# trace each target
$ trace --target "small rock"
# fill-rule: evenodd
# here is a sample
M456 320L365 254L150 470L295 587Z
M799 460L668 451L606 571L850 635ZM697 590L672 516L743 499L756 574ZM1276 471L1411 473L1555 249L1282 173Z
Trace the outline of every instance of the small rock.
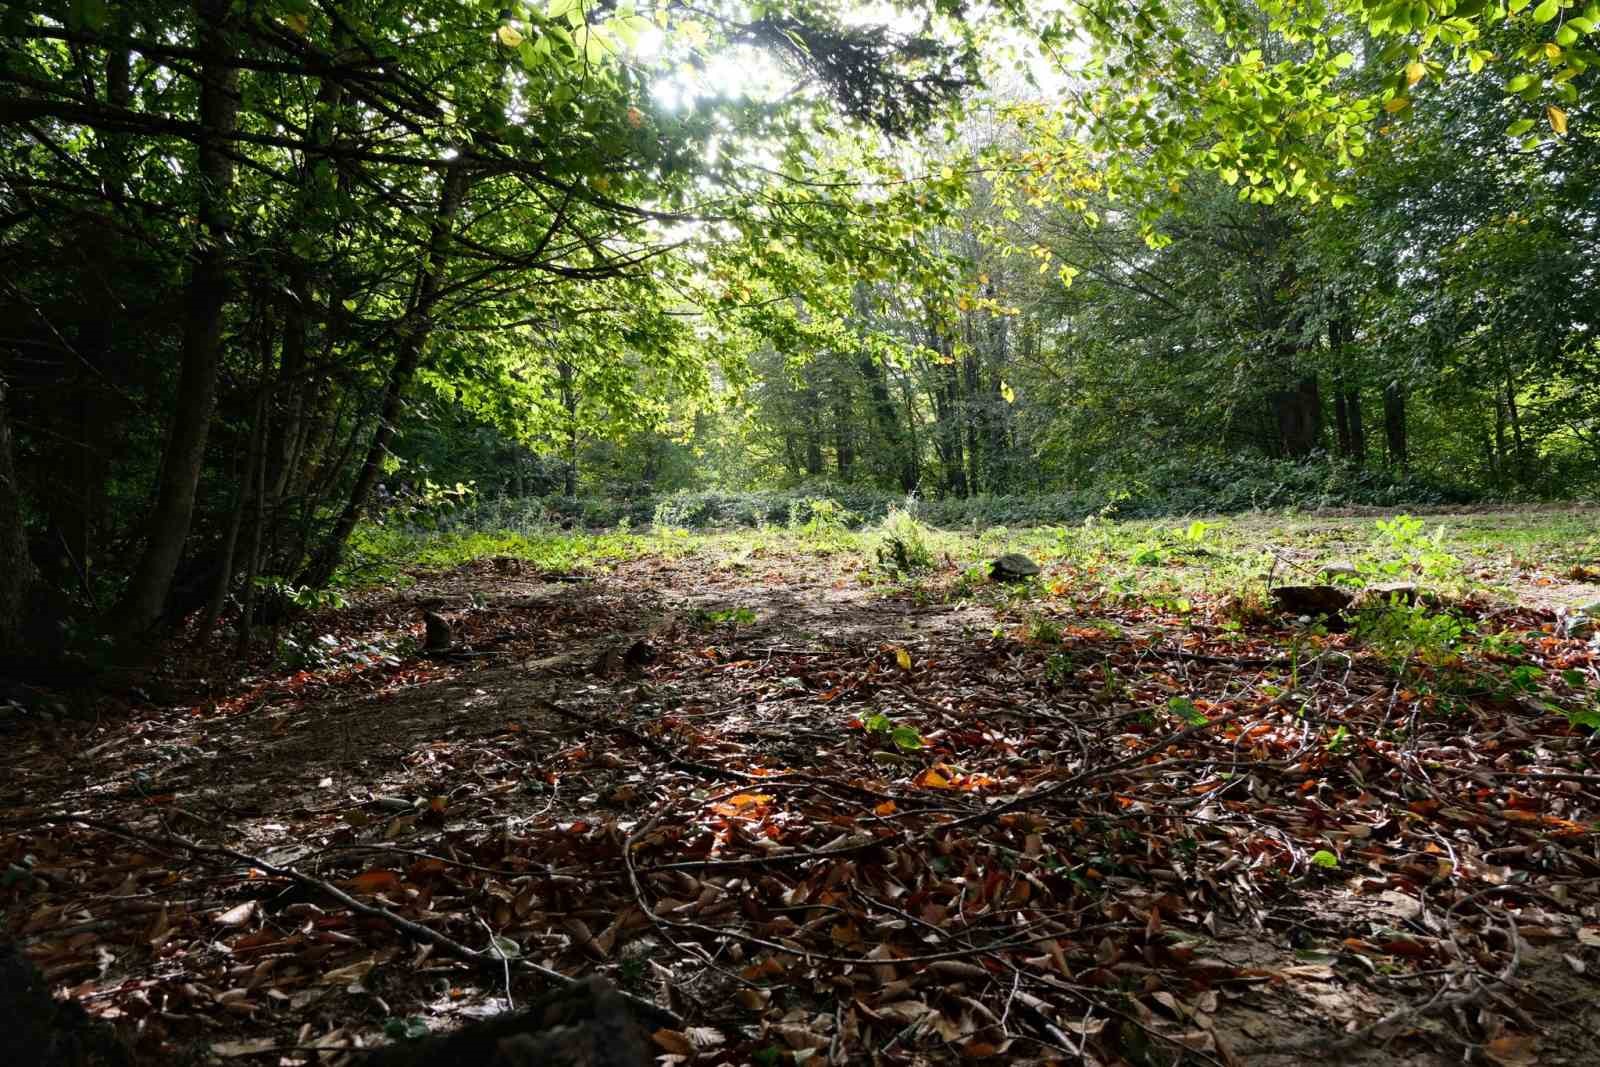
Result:
M1322 566L1321 571L1323 576L1328 578L1348 576L1356 576L1359 572L1354 563L1348 560L1334 560Z
M991 580L1005 582L1022 581L1041 573L1042 567L1028 557L1019 553L1007 553L992 561L990 574Z
M1281 586L1270 589L1270 594L1280 609L1291 614L1313 616L1320 615L1335 616L1349 608L1355 596L1346 589L1329 585L1307 585L1303 586Z
M424 650L428 652L440 652L447 651L452 647L453 641L452 629L448 621L433 611L423 611L423 617L425 628Z

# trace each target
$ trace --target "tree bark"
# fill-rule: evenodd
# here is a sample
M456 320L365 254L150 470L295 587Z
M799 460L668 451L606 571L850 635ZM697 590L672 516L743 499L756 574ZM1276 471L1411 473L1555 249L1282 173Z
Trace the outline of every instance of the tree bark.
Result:
M1348 415L1351 442L1349 456L1357 465L1364 465L1366 454L1366 443L1359 390L1352 389L1343 391Z
M29 550L24 521L23 502L14 467L12 438L7 407L5 379L0 377L0 571L5 577L0 582L0 664L23 659L28 651L28 638L30 606L37 575Z
M562 405L567 421L567 458L563 478L564 496L570 499L576 496L578 477L578 458L579 430L577 414L580 399L576 387L574 365L566 360L560 360L558 364L559 384Z
M1306 377L1294 389L1281 391L1273 395L1273 404L1282 454L1295 458L1303 458L1315 450L1320 443L1322 428L1321 400L1318 382L1315 377Z
M1384 396L1384 418L1385 436L1388 459L1391 466L1397 467L1403 471L1407 469L1409 460L1406 421L1406 406L1404 390L1398 382L1393 382L1386 388Z
M144 551L116 610L116 627L128 637L148 632L160 618L190 527L216 396L224 313L230 289L226 258L233 167L227 138L236 130L238 113L237 72L231 65L233 52L231 0L197 0L196 9L201 49L209 59L201 63L199 113L204 135L198 143L199 217L205 238L192 263L184 310L181 366L173 418L164 450L155 506L150 518Z

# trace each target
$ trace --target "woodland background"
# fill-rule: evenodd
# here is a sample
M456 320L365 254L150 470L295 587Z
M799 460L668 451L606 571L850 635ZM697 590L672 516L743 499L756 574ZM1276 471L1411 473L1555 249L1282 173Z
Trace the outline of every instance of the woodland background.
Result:
M915 493L938 522L993 522L1266 507L1585 497L1600 484L1598 141L1586 119L1594 4L1284 4L927 6L540 4L64 1L6 5L0 80L0 486L6 648L93 657L110 637L154 636L185 620L250 622L335 581L362 520L399 504L404 521L490 505L531 520L612 525L615 521L781 522L792 499L829 498L868 517Z

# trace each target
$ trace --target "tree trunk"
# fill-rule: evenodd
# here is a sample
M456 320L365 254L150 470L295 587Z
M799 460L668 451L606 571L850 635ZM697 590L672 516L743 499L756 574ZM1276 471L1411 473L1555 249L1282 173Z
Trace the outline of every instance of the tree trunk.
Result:
M851 475L855 456L853 446L850 407L844 384L840 382L834 382L836 392L833 407L833 414L836 466L841 481L848 481Z
M29 550L24 522L23 503L14 467L12 438L7 407L5 379L0 377L0 571L5 577L0 582L0 664L22 660L28 652L30 620L30 605L37 575Z
M1516 399L1516 387L1514 379L1508 371L1505 384L1506 409L1511 430L1514 453L1514 469L1519 479L1527 476L1529 466L1527 459L1518 406Z
M387 381L374 434L360 471L340 514L319 551L300 576L300 583L315 588L325 586L340 564L344 547L377 481L395 433L404 396L418 368L432 325L430 316L441 287L454 223L466 194L469 173L459 155L446 170L427 250L418 274L412 306L399 327L399 348Z
M578 473L578 455L579 433L577 414L579 399L575 382L575 369L569 361L561 360L558 365L560 390L562 406L567 418L567 459L563 479L564 496L570 499L576 496Z
M267 395L264 385L254 404L251 433L249 440L247 459L225 535L215 584L209 600L196 626L195 644L202 647L209 642L214 625L221 612L232 584L238 538L245 516L255 496L254 487L259 478L258 469L263 459L263 439L268 408Z
M1351 444L1349 456L1358 465L1364 465L1366 452L1366 443L1359 390L1350 389L1344 393L1349 422Z
M1352 455L1353 446L1348 414L1346 394L1343 390L1335 390L1334 409L1338 452L1341 457L1348 458Z
M1405 394L1399 382L1393 382L1386 388L1384 396L1384 422L1387 453L1389 464L1403 471L1407 469L1409 460L1406 426L1406 410Z
M125 635L134 636L148 631L159 619L189 531L215 403L224 313L229 286L226 258L233 166L225 136L236 130L238 113L237 74L232 67L231 0L196 0L201 61L199 114L204 135L198 146L199 216L205 236L192 264L184 310L181 367L173 418L164 450L155 506L150 518L145 547L116 611L116 625Z
M1309 377L1302 380L1295 389L1282 391L1273 395L1273 404L1282 454L1294 458L1303 458L1315 450L1321 441L1322 416L1319 386L1316 377Z

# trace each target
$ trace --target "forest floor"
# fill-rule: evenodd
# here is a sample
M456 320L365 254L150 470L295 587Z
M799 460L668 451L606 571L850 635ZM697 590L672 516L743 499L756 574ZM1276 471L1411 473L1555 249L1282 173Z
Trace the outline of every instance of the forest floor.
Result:
M885 574L882 534L849 532L823 516L785 531L491 537L497 556L393 564L387 582L299 620L252 663L179 646L140 690L97 707L97 720L8 717L9 775L0 790L0 902L6 925L57 988L123 1029L147 1062L309 1063L506 1010L548 988L548 973L600 973L681 1019L653 1035L662 1063L1125 1063L1595 1064L1600 1052L1600 640L1578 609L1600 600L1600 512L1581 510L1386 521L1368 517L1273 517L961 533L898 530L931 570ZM1276 613L1267 585L1315 583L1329 562L1349 586L1416 583L1416 604L1376 600L1346 627ZM1022 583L990 582L985 562L1005 550L1030 553L1044 572ZM421 652L420 608L449 619L456 647L441 656Z

